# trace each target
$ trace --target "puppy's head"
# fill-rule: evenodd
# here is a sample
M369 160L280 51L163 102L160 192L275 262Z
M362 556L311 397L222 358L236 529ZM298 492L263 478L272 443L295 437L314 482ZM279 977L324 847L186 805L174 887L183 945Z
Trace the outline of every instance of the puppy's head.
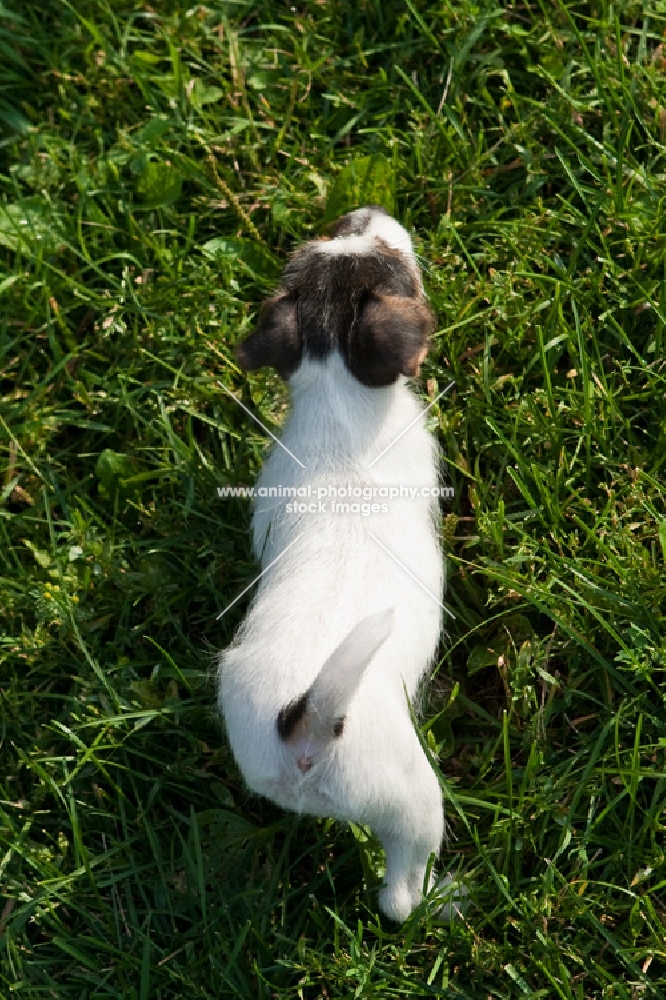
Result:
M280 289L262 306L257 327L237 350L241 365L252 370L270 364L286 379L296 371L304 357L324 360L332 351L339 351L349 371L363 384L374 387L392 384L400 375L415 376L428 350L428 339L435 327L434 317L425 300L417 264L408 232L381 208L373 206L352 212L337 220L330 237L310 242L294 253L283 274Z

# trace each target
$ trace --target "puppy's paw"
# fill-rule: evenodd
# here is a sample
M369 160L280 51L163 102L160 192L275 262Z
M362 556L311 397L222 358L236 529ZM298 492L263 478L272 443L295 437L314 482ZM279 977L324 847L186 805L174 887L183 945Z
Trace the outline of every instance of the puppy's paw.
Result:
M409 889L404 883L393 882L385 884L379 893L379 906L383 914L398 923L403 923L410 915L421 898L414 899Z

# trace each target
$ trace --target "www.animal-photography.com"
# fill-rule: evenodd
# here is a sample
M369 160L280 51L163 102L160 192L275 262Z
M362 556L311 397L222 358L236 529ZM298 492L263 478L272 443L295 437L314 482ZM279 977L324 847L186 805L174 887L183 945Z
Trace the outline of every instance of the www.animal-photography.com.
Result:
M211 3L1 0L0 22L0 995L33 998L447 998L465 1000L650 1000L666 988L666 686L666 361L666 6L662 0L515 2L508 0Z

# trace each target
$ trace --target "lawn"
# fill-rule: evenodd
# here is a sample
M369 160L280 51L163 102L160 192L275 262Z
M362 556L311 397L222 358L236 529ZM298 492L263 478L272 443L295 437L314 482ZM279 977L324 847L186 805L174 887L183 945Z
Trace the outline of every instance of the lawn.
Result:
M0 996L34 998L470 998L657 998L666 994L666 507L666 0L419 0L190 1L0 0ZM412 231L438 327L417 388L427 406L452 380L455 387L428 410L454 496L441 501L452 611L420 725L440 767L451 837L442 858L469 886L470 907L455 925L440 924L426 905L400 928L377 915L382 853L364 829L290 816L246 792L214 712L213 653L230 642L251 595L216 617L258 574L249 543L249 500L218 497L218 487L252 484L271 439L220 386L220 382L276 434L289 404L286 387L270 369L245 375L233 356L292 249L350 207L379 201Z

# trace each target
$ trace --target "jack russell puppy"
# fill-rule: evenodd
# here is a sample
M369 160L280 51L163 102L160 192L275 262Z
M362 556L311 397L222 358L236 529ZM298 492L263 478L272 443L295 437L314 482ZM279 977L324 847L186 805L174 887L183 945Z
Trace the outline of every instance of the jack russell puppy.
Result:
M440 849L445 828L440 784L415 732L409 706L431 668L440 637L444 570L437 520L438 451L424 425L423 410L405 380L417 375L435 325L408 232L381 208L368 206L341 217L328 237L307 242L287 263L278 292L263 305L256 330L238 348L239 362L249 370L271 365L290 384L292 407L278 446L270 452L257 483L253 528L254 551L265 572L232 645L220 655L218 701L233 752L249 788L291 811L368 825L386 849L386 874L378 899L382 912L397 922L405 920L436 881L428 862ZM285 503L284 488L309 487L311 496L334 495L324 503ZM360 503L374 486L373 503Z

